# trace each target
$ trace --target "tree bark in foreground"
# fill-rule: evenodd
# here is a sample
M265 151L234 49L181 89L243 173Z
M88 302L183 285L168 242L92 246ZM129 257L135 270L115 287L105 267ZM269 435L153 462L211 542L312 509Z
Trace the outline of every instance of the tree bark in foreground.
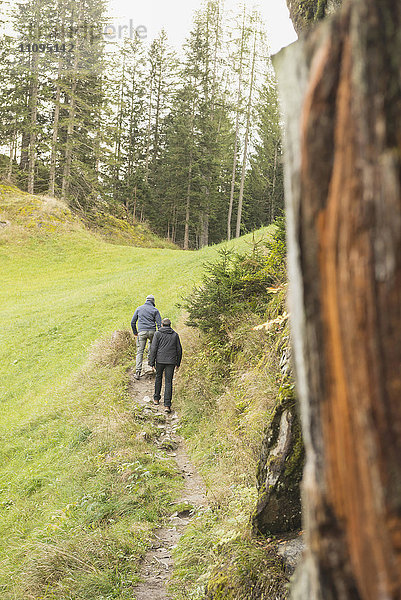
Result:
M286 125L286 184L293 343L307 459L303 487L303 511L308 549L293 589L293 598L308 600L355 599L401 599L401 35L401 3L390 0L350 0L332 20L322 24L275 58Z

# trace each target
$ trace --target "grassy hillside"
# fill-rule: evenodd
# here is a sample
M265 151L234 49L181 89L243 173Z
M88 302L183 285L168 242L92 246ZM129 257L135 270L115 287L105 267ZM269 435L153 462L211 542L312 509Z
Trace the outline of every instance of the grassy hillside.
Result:
M27 400L40 399L50 384L59 383L85 361L91 342L117 329L128 328L134 308L150 293L154 293L160 312L175 321L178 315L177 303L197 282L204 262L216 255L219 246L205 249L199 252L186 252L168 249L147 249L107 244L82 227L68 212L63 226L50 233L37 232L14 243L5 227L0 233L0 262L2 277L0 299L3 325L0 332L0 358L1 400L13 402L14 419L19 420L19 406L24 412ZM251 235L241 238L240 244L245 244L253 239ZM7 236L7 243L1 244L2 235Z
M0 266L2 277L0 300L2 323L0 334L0 398L3 417L0 427L0 512L0 589L2 598L124 598L133 581L126 582L127 573L135 572L129 561L139 557L149 538L149 530L168 510L179 486L170 466L153 455L145 440L135 437L144 430L142 415L133 414L128 391L127 365L133 362L134 347L126 338L119 354L110 341L93 350L93 343L119 329L128 329L133 310L150 292L155 295L158 308L175 322L180 314L175 304L199 279L203 263L216 255L218 246L191 253L168 248L142 248L109 243L89 230L60 203L37 198L3 187L0 205ZM146 472L155 473L151 483L144 481L128 488L121 475L122 465L137 463L146 464ZM246 245L253 237L246 236L236 243ZM113 352L125 360L113 359ZM77 568L80 574L78 578L72 575Z

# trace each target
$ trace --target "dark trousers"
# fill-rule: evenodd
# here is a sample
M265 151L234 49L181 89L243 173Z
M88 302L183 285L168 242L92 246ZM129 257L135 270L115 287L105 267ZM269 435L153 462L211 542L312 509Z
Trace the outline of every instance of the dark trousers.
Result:
M155 384L154 401L160 401L161 397L161 390L162 386L163 372L165 375L164 405L170 408L172 399L173 376L176 365L172 364L165 364L156 362L156 377Z

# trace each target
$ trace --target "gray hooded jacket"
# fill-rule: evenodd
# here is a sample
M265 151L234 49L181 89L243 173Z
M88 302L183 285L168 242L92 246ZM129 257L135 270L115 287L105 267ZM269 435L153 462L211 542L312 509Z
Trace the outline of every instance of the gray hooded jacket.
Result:
M156 331L156 325L157 323L157 328L161 328L161 317L159 312L156 308L151 300L147 300L144 305L137 308L132 318L131 325L134 335L137 335L139 331Z

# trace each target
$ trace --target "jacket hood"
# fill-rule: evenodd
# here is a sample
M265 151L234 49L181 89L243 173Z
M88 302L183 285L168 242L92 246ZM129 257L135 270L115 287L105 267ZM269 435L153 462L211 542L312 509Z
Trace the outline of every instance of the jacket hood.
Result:
M166 334L170 334L174 333L173 329L170 327L163 326L158 330L162 333Z

